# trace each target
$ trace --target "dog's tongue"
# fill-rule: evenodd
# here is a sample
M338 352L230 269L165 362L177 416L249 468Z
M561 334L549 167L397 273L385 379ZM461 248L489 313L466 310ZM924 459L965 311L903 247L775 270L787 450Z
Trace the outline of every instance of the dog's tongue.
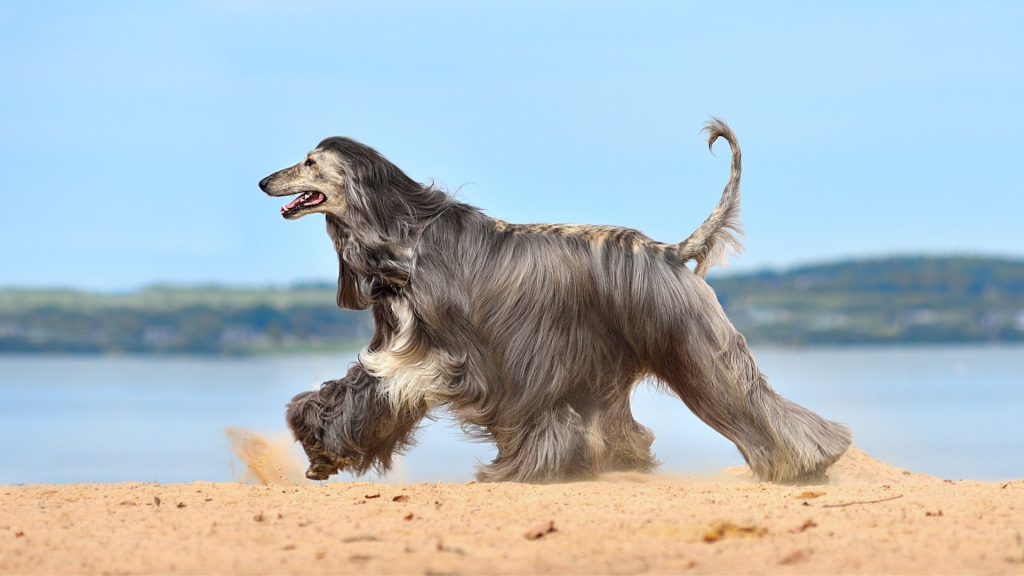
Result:
M301 204L303 199L304 199L305 195L300 195L300 196L285 206L284 208L285 212L290 210Z

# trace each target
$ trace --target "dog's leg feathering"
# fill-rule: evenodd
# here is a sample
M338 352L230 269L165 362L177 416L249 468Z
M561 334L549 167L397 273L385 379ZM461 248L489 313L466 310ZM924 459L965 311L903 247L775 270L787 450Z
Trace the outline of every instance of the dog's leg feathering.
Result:
M381 392L378 379L367 373L361 365L354 364L344 379L325 382L318 391L300 393L287 405L286 418L295 439L301 443L310 461L307 478L322 480L340 471L348 470L362 475L372 468L383 474L391 468L393 455L403 451L412 444L417 424L426 414L426 409L394 408Z
M841 425L824 419L810 411L779 396L769 385L763 374L759 371L742 335L734 331L731 340L724 351L709 360L696 358L696 370L690 371L690 377L682 379L662 376L669 385L698 417L735 443L755 475L762 480L778 482L798 482L823 479L826 469L844 453L851 441L849 429Z
M679 276L679 298L673 306L682 306L682 314L660 330L665 342L650 358L651 366L656 375L672 389L700 419L735 443L756 476L763 480L782 482L803 481L822 477L826 469L842 455L850 444L850 432L845 427L825 419L779 396L770 386L758 367L744 337L730 323L710 287L690 273Z
M497 482L506 481L540 483L590 478L594 475L586 428L582 417L570 405L562 404L536 416L531 422L506 430L491 430L498 449L498 455L492 463L477 470L477 479L482 482Z

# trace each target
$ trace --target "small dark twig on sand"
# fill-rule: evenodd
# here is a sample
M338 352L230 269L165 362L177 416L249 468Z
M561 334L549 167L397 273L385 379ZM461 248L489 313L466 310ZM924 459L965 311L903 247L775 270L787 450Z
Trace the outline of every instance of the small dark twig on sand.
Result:
M872 504L890 501L898 499L904 496L900 494L898 495L881 499L865 501L856 501L838 504L828 504L820 506L826 508L831 508L844 507L853 505L864 504Z

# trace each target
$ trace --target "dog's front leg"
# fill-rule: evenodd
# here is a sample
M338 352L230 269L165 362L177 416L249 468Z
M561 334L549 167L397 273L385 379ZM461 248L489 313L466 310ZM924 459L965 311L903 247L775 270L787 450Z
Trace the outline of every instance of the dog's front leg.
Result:
M307 477L321 480L346 469L361 475L372 468L383 474L390 469L393 455L401 452L411 443L417 423L426 415L426 408L394 408L381 392L379 379L367 373L361 364L354 364L344 378L323 383L320 390L298 394L287 407L287 420L294 436L302 445L310 461Z

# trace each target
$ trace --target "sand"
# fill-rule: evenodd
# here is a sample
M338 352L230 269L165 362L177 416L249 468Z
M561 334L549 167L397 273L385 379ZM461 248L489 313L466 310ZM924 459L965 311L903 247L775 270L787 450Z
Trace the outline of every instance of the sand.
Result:
M293 573L451 574L748 573L1024 574L1024 481L993 483L944 480L894 469L853 449L832 469L829 483L815 486L788 486L754 482L745 470L729 470L716 477L674 477L621 474L590 482L542 486L513 484L405 484L334 483L293 485L291 464L274 463L275 473L261 472L269 485L237 483L60 485L0 486L0 572L21 574L230 573L274 574ZM268 464L273 446L245 444L249 462Z

